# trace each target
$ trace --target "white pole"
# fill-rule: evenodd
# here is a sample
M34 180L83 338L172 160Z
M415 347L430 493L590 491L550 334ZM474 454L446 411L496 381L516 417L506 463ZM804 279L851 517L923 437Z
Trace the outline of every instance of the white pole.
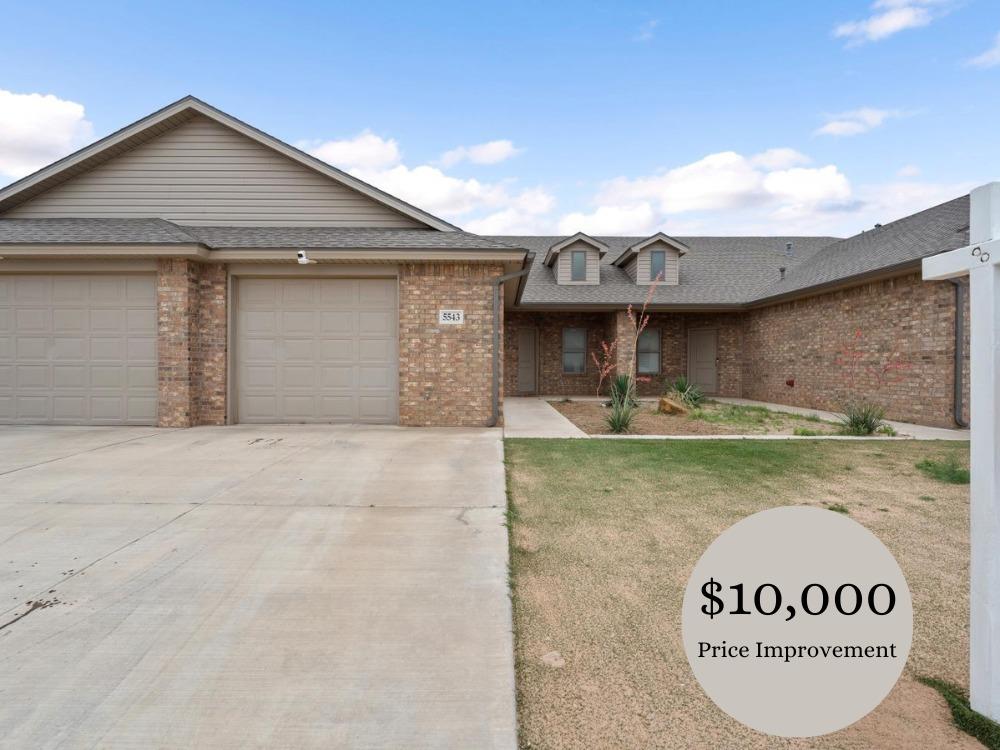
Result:
M994 259L970 270L971 344L971 490L970 693L972 709L1000 722L1000 508L997 503L1000 498L1000 385L1000 267ZM1000 239L1000 183L990 183L971 192L970 245Z

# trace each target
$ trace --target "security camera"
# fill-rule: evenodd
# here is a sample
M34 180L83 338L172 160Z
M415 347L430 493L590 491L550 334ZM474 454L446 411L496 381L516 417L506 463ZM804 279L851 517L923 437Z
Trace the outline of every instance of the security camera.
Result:
M309 259L305 251L300 249L297 253L297 262L303 265L316 263L316 261Z

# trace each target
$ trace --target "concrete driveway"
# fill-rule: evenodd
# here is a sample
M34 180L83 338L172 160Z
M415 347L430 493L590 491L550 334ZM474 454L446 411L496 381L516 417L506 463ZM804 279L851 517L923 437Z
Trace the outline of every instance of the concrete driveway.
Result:
M514 748L516 740L502 449L499 430L413 429L389 427L241 426L170 431L141 428L0 428L0 743L3 747L132 748Z

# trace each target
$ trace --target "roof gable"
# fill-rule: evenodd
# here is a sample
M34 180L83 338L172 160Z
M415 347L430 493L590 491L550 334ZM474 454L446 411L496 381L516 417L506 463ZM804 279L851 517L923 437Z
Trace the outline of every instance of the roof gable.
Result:
M12 218L41 217L124 217L155 216L183 222L246 225L273 224L423 228L453 231L457 228L230 116L193 97L187 97L0 190L0 215Z
M603 258L609 249L606 244L582 232L577 233L554 243L549 247L544 260L544 265L551 266L560 252L564 249L572 245L579 243L584 243L594 248L598 251L599 257Z
M653 235L631 245L619 256L613 261L613 265L618 266L622 266L626 264L643 250L651 246L658 244L664 244L676 250L679 256L683 256L690 249L688 245L681 241L662 232L658 232Z

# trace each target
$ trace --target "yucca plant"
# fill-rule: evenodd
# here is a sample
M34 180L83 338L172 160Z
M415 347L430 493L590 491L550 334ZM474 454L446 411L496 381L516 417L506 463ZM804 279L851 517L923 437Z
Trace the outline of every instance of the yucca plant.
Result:
M612 408L618 405L627 405L633 408L638 404L635 391L635 379L626 374L617 374L611 379L610 390L610 404Z
M671 383L668 389L668 395L680 401L690 408L698 408L704 401L704 394L698 386L691 382L684 376L680 376Z
M617 402L612 404L610 411L606 418L606 423L610 432L617 434L624 434L629 432L636 412L636 407L626 402Z
M885 424L884 419L885 413L883 408L873 403L861 401L848 404L844 409L844 414L841 418L841 432L846 435L859 436L865 436L872 435Z

